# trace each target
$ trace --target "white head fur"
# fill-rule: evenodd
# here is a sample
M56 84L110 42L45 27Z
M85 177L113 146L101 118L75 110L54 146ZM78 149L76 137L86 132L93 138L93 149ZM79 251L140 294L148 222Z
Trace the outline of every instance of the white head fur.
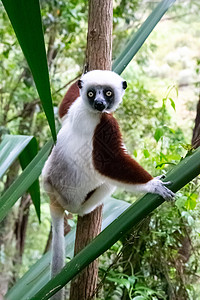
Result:
M122 100L125 90L127 86L126 81L123 80L119 75L114 72L105 70L94 70L84 74L81 78L81 80L79 80L78 85L80 89L80 94L84 102L87 106L89 109L94 111L89 104L87 94L89 89L93 87L110 87L112 91L113 89L114 95L114 100L111 108L107 108L102 111L103 112L114 112Z

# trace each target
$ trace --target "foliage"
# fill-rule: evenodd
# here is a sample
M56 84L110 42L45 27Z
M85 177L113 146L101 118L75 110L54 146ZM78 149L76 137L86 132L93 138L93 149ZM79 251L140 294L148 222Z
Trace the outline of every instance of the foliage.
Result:
M23 300L29 298L41 289L41 284L44 285L49 281L50 271L50 267L51 253L49 252L44 255L38 260L38 256L45 246L42 242L45 236L45 243L47 238L45 233L50 226L50 222L48 214L48 204L46 203L42 205L43 218L42 222L43 226L39 228L38 223L31 210L30 211L31 225L28 230L28 234L37 234L38 238L37 240L33 239L28 239L26 242L30 244L26 247L26 252L24 256L24 264L23 268L20 268L20 272L24 273L24 271L27 271L9 291L7 294L7 299L13 299L13 297L17 300ZM123 201L117 201L109 197L105 203L103 213L102 228L105 228L107 226L120 215L121 212L128 208L131 205ZM75 223L71 220L72 221L70 225L72 227L70 233L67 234L65 238L66 252L66 261L69 261L69 259L73 258L74 247L75 233L76 229L75 227ZM28 261L25 259L29 257ZM34 264L35 260L37 262Z
M198 236L198 229L194 227L196 214L195 209L198 203L199 180L196 180L177 193L177 199L175 205L167 203L157 210L151 215L151 219L147 219L145 226L141 223L138 228L134 229L123 243L116 243L105 256L101 260L100 275L104 284L104 293L101 299L168 299L178 299L180 296L182 300L195 295L194 284L195 280L193 276L198 267L199 242L195 243L195 247L192 246L191 236ZM171 118L169 112L169 105L174 110L174 100L169 97L169 88L159 107L158 100L146 90L141 82L133 85L131 92L131 101L125 99L121 107L117 112L129 149L138 148L133 153L137 158L143 156L142 163L149 168L150 172L156 174L160 174L160 170L164 171L172 165L176 165L182 158L189 149L183 132L176 124L174 129L170 128L171 123ZM114 197L131 201L135 200L131 193L117 191ZM145 125L144 115L147 116L149 127ZM155 129L154 143L150 137ZM142 99L138 107L137 99ZM143 114L140 113L141 106ZM138 124L141 125L138 131ZM138 90L138 86L143 87ZM130 118L133 114L135 118ZM138 144L142 140L142 145ZM152 166L157 169L153 170ZM129 251L125 250L129 247Z
M176 288L185 297L195 298L198 293L198 289L195 285L196 279L195 274L199 269L198 258L198 247L199 225L196 220L199 211L198 196L198 181L195 181L179 192L176 205L165 204L153 214L144 227L142 223L132 234L133 239L119 241L101 257L100 276L104 284L99 293L99 299L125 299L125 297L133 299L173 299ZM128 151L154 175L164 173L180 160L185 155L188 141L188 136L172 116L172 112L176 107L176 96L171 95L170 89L174 90L173 85L163 80L165 95L161 97L158 92L150 92L149 81L154 83L153 78L149 78L145 73L149 64L159 47L152 42L144 46L137 55L134 67L129 66L129 71L124 72L124 76L128 80L129 86L122 105L115 115L120 121ZM41 148L50 135L31 76L5 12L0 3L0 86L1 132L9 132L13 134L32 134L37 137ZM54 105L58 106L64 91L63 86L77 75L82 70L86 42L87 14L86 1L58 1L42 0L41 4L48 60ZM132 1L120 0L115 2L114 15L114 58L120 53L129 36L141 23L141 10L148 10L147 1ZM26 247L20 274L27 270L27 261L34 262L43 253L44 244L37 245L32 243L37 237L40 229L41 239L46 240L46 232L49 227L49 216L45 209L44 215L46 221L38 228L32 214L29 223L29 233L26 240ZM120 190L116 192L115 197L133 202L136 197ZM182 4L175 7L169 16L175 17L187 11ZM9 254L15 251L10 246L6 254L1 247L1 257L5 256L11 272L16 266L10 266ZM184 30L190 26L190 18L186 16ZM131 249L129 256L125 258L124 249ZM193 13L199 4L191 3ZM10 176L9 172L5 175L4 186ZM137 253L137 259L132 260L132 253ZM47 199L43 196L42 201L43 208ZM162 38L168 43L169 36ZM131 272L127 265L127 261L131 268ZM14 210L18 209L17 205Z
M15 160L19 156L20 161L23 171L29 163L30 163L37 153L38 149L37 140L33 137L30 136L4 135L2 141L0 144L0 150L1 154L0 161L0 179ZM35 206L37 217L40 221L40 196L39 181L36 177L36 180L29 189L29 192L32 198L33 203ZM1 214L0 219L2 218L2 214L7 214L10 209L8 197L5 202L1 201L1 210L0 208Z

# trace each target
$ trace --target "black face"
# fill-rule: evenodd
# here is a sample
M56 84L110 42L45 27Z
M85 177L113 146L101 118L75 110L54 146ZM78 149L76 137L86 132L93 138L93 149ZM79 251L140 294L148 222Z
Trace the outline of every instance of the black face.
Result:
M96 87L92 87L88 88L87 92L87 96L89 103L92 108L96 110L101 111L112 108L112 107L114 103L114 93L113 89L108 86L98 86Z

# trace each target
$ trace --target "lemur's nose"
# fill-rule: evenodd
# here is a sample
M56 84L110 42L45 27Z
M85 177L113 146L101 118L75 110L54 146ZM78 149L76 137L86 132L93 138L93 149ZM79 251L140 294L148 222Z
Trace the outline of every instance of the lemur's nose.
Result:
M101 100L96 100L94 103L94 108L98 110L98 111L102 111L106 108L106 104L105 101Z

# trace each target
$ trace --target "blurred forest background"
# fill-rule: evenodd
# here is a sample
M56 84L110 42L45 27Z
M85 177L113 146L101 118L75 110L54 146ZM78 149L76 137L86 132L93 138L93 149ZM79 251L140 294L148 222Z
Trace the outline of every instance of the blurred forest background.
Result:
M199 1L179 0L175 4L161 20L134 59L122 74L129 84L122 104L115 114L120 123L127 148L134 158L139 162L154 176L163 174L181 160L191 148L191 144L196 114L196 107L200 97L200 20L199 16L200 6ZM176 203L165 203L139 225L126 237L118 242L100 258L99 278L102 282L98 290L98 299L133 299L137 300L160 299L200 299L200 258L200 227L199 182L198 178L177 193ZM51 135L28 67L2 4L0 4L0 137L5 133L36 136L41 148ZM80 0L40 0L41 6L48 62L57 126L59 126L57 115L58 106L70 83L81 74L84 63L87 27L87 2ZM49 235L51 227L47 197L42 188L41 205L41 224L39 224L29 194L24 195L1 224L0 231L0 289L4 292L14 284L43 254L49 247ZM114 5L113 59L117 57L131 34L139 28L157 2L144 0L115 0ZM20 166L17 160L0 181L0 192L8 188L20 171ZM118 190L113 197L132 203L137 198L133 194ZM69 220L69 226L74 227L76 223L76 216ZM195 132L195 140L199 133Z

